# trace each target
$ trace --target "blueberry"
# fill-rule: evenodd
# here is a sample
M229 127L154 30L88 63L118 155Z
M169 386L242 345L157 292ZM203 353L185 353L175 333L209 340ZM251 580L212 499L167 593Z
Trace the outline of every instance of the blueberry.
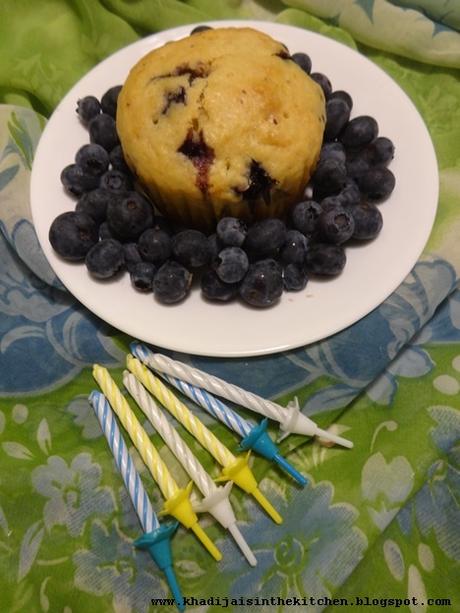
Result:
M250 253L252 257L260 258L275 255L285 242L286 238L286 226L282 220L274 218L269 218L254 223L249 229L244 244L244 249Z
M244 301L253 306L260 307L267 307L272 305L281 297L283 290L283 279L281 266L273 259L264 259L251 264L248 271L241 284L239 291L240 295Z
M138 241L138 247L141 257L146 261L157 264L162 263L170 257L172 251L171 240L170 236L165 231L158 229L151 228L143 232Z
M107 208L107 220L110 230L120 239L127 241L136 241L142 233L153 225L153 210L152 206L148 200L136 192L130 192L124 197L116 197L111 200Z
M100 114L101 110L101 106L97 98L93 96L87 96L77 101L77 107L76 111L79 116L84 123L87 124L98 115Z
M343 207L350 206L354 206L360 203L362 199L361 193L357 184L353 179L349 177L346 182L345 186L338 195L341 201Z
M105 221L108 204L113 198L113 194L108 191L101 188L96 189L82 195L78 201L75 210L78 212L82 212L87 214L95 220L98 223Z
M110 229L108 224L105 220L99 227L99 240L103 240L111 238L116 238L114 234Z
M294 229L287 231L285 244L283 246L280 253L280 260L286 265L291 263L298 264L303 264L308 246L308 241L304 234Z
M208 242L209 258L211 262L217 257L219 252L221 251L224 246L219 239L216 233L210 235L207 240Z
M124 259L123 248L120 242L114 239L107 239L97 242L88 252L85 259L85 263L88 270L93 276L99 279L107 279L113 277L122 267L124 263Z
M202 232L192 229L188 229L180 232L173 237L172 242L172 250L175 258L181 263L188 268L198 268L208 263L210 255L207 238Z
M210 300L214 300L226 302L234 298L238 293L239 285L238 283L228 284L223 282L213 269L207 269L201 277L201 290L204 297Z
M119 140L116 128L115 120L109 115L103 113L96 116L89 124L90 141L100 145L109 152L116 146L119 144Z
M133 184L131 178L126 174L118 170L110 170L105 172L100 179L100 187L108 190L114 193L122 194L129 191L133 189Z
M327 100L332 92L332 86L330 81L324 74L320 73L311 73L310 76L322 89L325 97Z
M56 217L52 223L49 232L49 240L54 250L62 257L67 260L74 261L82 260L91 248L98 240L98 229L96 224L93 219L84 213L74 212L65 212Z
M112 169L121 171L125 174L129 175L130 170L127 164L122 150L121 145L117 145L110 151L109 158L112 168Z
M205 25L198 25L200 26L196 26L190 33L190 35L192 35L209 30L213 29L212 27Z
M326 106L326 122L324 134L324 139L327 141L333 141L340 133L349 120L350 114L350 109L344 101L338 98L333 99L328 99Z
M212 264L216 273L224 283L237 283L241 281L247 272L249 267L249 261L245 252L239 247L226 247L220 252Z
M340 194L333 196L329 196L325 198L321 201L321 206L322 212L329 211L333 209L342 208L343 206L343 202Z
M325 195L331 195L337 193L346 185L347 173L345 164L333 158L327 158L319 163L312 178L314 185L317 190Z
M394 158L394 145L391 140L386 137L379 137L366 148L366 155L371 165L386 165Z
M179 263L172 260L169 260L162 265L155 275L153 285L155 295L159 301L168 304L175 303L185 298L190 289L192 281L192 274L183 266Z
M216 232L218 237L223 245L241 247L246 237L248 229L246 224L244 221L234 217L224 217L217 223Z
M72 164L65 167L62 171L60 177L62 183L66 190L71 194L78 197L84 193L92 190L98 187L99 182L99 178L85 173L79 165L75 164Z
M291 215L292 223L293 227L305 235L310 236L314 235L317 229L317 222L322 210L319 204L312 200L297 203L293 209Z
M117 85L112 87L102 96L101 101L102 112L108 115L115 119L116 118L117 104L118 97L122 87L121 85Z
M294 263L289 263L284 267L283 276L283 284L286 291L299 291L305 288L307 284L308 280L308 276L305 267Z
M144 292L151 292L153 289L153 284L156 268L154 264L149 262L137 262L129 268L131 284L138 290Z
M77 152L75 159L76 163L80 166L85 173L94 176L98 177L104 173L108 169L109 163L109 156L106 150L98 144L88 144L81 147Z
M350 95L346 92L341 90L337 90L337 91L332 92L330 96L329 95L329 100L335 99L339 99L345 102L351 111L353 107L353 101Z
M374 167L369 169L366 173L357 178L357 182L362 193L366 195L367 199L374 202L381 201L387 198L392 192L395 186L395 178L392 172L387 167Z
M298 52L293 54L291 58L305 73L310 74L312 66L311 58L305 53Z
M109 204L107 210L107 220L110 229L115 235L121 239L129 241L135 240L147 229L153 225L153 209L151 204L147 199L137 192L130 192L124 197L118 197L113 199Z
M344 243L352 237L354 230L354 219L350 212L342 207L335 207L324 211L319 218L319 227L323 240L329 243L338 244Z
M338 142L325 142L321 148L320 157L320 162L330 158L336 159L337 161L345 163L346 161L346 154L345 149L342 143Z
M339 138L346 148L357 149L361 148L371 143L378 136L378 125L375 119L369 116L358 116L349 122L341 133Z
M307 253L306 264L307 271L313 274L328 276L337 276L343 269L346 262L346 257L345 252L342 246L322 243L318 243L312 246L311 246Z
M368 171L370 167L368 159L366 155L362 151L360 153L348 156L346 163L346 171L350 178L357 180L361 176Z
M378 208L375 205L361 204L351 208L350 212L353 217L355 226L353 237L354 239L363 240L367 240L375 238L381 231L383 224L383 218Z
M131 272L134 266L142 262L142 258L139 252L138 247L136 243L124 243L123 246L124 259L127 270Z

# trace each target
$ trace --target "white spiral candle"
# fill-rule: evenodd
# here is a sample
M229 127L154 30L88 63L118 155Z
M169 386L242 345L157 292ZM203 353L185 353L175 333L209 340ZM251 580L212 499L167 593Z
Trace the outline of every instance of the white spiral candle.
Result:
M145 386L157 399L214 457L221 466L227 466L233 464L236 460L235 456L220 441L189 409L186 405L179 400L157 377L138 360L135 359L131 356L127 356L127 367Z
M143 385L138 381L134 375L125 371L123 378L124 385L153 426L182 465L204 496L207 496L216 491L217 487L212 479L195 456L182 438L176 431L166 418L165 414L161 411Z
M281 424L281 428L286 434L295 433L311 436L319 436L325 439L349 448L354 447L352 442L319 428L316 423L298 410L295 405L284 407L228 382L172 359L162 354L154 353L144 346L133 342L131 349L134 355L145 364L157 372L163 373L194 385L256 412Z
M236 524L236 519L228 497L230 491L230 487L218 487L187 445L169 422L164 414L144 387L133 374L125 371L123 375L123 383L133 398L179 461L205 497L194 510L209 511L230 533L251 566L256 565L257 561ZM133 359L130 366L136 373L136 365Z
M276 421L280 421L283 418L282 413L283 408L248 391L246 391L230 383L224 381L214 376L203 372L197 369L174 360L164 355L152 352L142 346L137 345L133 352L139 359L154 370L161 372L187 382L254 411Z

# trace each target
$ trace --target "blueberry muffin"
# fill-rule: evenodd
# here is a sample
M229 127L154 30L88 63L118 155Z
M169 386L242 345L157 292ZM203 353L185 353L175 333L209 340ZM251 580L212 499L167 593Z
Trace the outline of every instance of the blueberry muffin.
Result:
M281 217L302 194L318 159L324 130L325 104L322 90L290 57L285 46L262 33L249 28L222 28L203 32L164 45L145 56L131 70L118 99L117 128L126 160L141 184L151 196L160 210L171 219L186 226L210 228L223 216L236 216L250 221L270 216Z

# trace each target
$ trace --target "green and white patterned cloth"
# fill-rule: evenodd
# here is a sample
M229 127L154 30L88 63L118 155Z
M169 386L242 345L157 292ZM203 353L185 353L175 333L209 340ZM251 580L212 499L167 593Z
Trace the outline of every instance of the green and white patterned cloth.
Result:
M324 597L349 599L355 611L375 611L387 604L386 598L417 598L419 603L401 606L401 611L460 611L460 292L457 288L460 270L460 6L457 0L246 0L136 0L0 0L0 382L0 611L53 613L173 611L173 607L150 606L150 599L168 595L167 587L147 554L132 547L141 530L87 396L94 386L90 366L96 361L109 367L119 383L130 339L97 319L62 288L40 250L30 218L28 191L33 154L47 117L72 84L107 55L146 34L172 26L223 18L271 19L317 31L357 48L384 69L407 91L426 121L436 148L440 172L440 203L435 226L424 254L399 289L378 308L350 328L326 340L283 354L243 360L210 359L174 354L180 359L285 404L296 394L305 413L355 442L352 452L291 435L280 448L312 482L303 491L258 457L252 464L263 491L283 513L284 523L278 527L237 490L231 494L242 529L258 559L257 568L250 568L221 528L206 518L204 524L225 555L222 563L215 564L193 537L181 528L173 544L177 575L185 595L197 597ZM152 429L146 426L181 485L187 478ZM161 497L136 452L136 464L158 511ZM205 422L234 450L238 439L200 412ZM294 606L229 606L232 611L290 611ZM185 435L204 465L215 471L209 456ZM316 604L296 610L343 611L346 607ZM379 605L357 605L354 597L379 599ZM217 612L220 606L202 604L190 610ZM428 605L428 599L450 599L450 606Z

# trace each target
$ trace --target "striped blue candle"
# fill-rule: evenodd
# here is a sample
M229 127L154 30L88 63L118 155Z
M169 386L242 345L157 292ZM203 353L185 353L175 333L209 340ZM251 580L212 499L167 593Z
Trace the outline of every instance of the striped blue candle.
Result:
M199 405L221 422L244 438L251 432L255 424L243 418L217 398L213 396L204 390L177 378L161 373L159 373L163 378L181 392Z
M268 434L267 430L268 420L264 419L261 423L257 425L243 418L217 398L205 390L175 377L159 372L161 377L189 398L242 437L240 448L244 450L252 449L267 459L275 462L301 485L305 486L308 482L306 478L280 454L279 450Z
M141 481L140 477L128 452L127 446L121 434L111 406L104 394L94 390L89 396L89 400L99 421L127 490L142 526L143 532L142 536L133 543L135 547L148 551L160 570L164 573L173 595L175 603L180 612L185 610L184 600L173 568L170 543L171 538L177 529L178 522L167 522L161 526Z
M156 514L153 509L150 501L142 483L133 461L128 452L127 446L122 436L111 407L105 396L101 392L93 391L90 396L90 401L112 452L118 469L121 475L134 507L138 516L144 532L148 533L159 528L160 524Z

